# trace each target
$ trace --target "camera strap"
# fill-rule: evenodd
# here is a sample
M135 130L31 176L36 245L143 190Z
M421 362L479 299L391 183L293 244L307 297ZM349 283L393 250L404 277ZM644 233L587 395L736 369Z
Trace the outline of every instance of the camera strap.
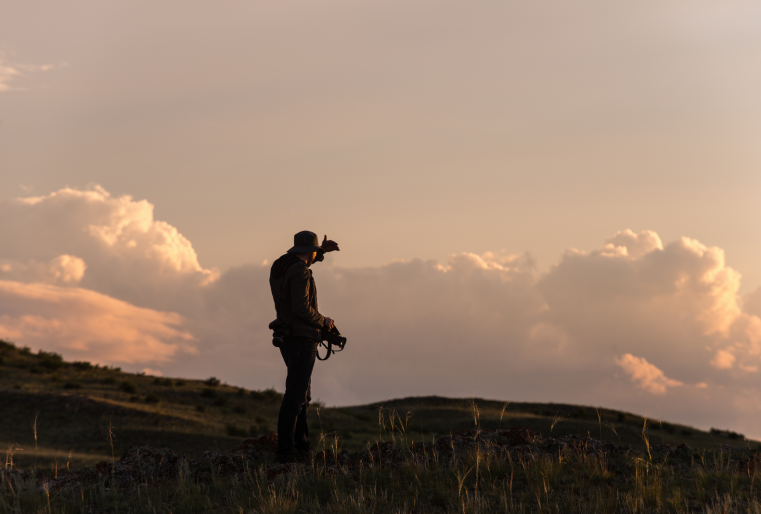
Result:
M327 348L327 352L324 358L321 358L319 354L319 347L316 354L317 359L321 361L325 361L335 352L332 348L332 344L329 340L326 345L326 341L321 341L318 346L322 346Z

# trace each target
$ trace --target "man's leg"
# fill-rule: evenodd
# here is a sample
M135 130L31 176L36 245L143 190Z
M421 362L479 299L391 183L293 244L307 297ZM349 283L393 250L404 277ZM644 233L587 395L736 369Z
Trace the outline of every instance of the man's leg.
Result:
M294 444L303 450L308 444L308 431L306 427L307 415L310 396L310 382L315 360L317 343L304 338L291 337L286 339L280 349L287 368L286 388L280 409L278 421L278 454L286 455L293 451Z
M306 401L302 406L301 411L297 417L294 435L294 445L297 450L311 450L311 444L309 440L308 422L308 415L309 405L311 401L311 377L310 379L306 394Z

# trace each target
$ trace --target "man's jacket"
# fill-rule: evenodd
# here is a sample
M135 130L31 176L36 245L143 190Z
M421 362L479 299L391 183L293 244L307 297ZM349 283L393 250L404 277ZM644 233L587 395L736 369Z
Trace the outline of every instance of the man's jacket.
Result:
M316 341L322 341L321 330L324 323L324 318L318 310L316 287L311 271L303 261L293 254L285 254L275 261L271 269L270 284L278 318L291 328L291 335L299 337L303 337Z

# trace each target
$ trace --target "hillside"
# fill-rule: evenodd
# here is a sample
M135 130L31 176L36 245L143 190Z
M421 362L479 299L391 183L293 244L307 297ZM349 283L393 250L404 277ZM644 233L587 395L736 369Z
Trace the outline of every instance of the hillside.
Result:
M66 362L58 355L45 352L34 353L0 340L0 437L7 448L21 448L5 454L21 467L35 463L39 466L79 467L118 456L129 447L140 445L171 448L178 453L197 459L206 450L228 451L250 437L260 436L275 429L281 394L274 390L255 391L220 383L217 379L197 380L150 377L83 362ZM723 430L703 431L687 426L649 420L637 415L614 410L553 403L509 403L479 399L452 399L437 397L416 397L351 407L333 408L320 407L310 418L314 443L320 444L320 435L338 436L341 445L349 450L360 448L380 438L389 439L405 430L408 439L429 441L433 438L476 426L486 429L526 426L537 432L557 437L575 433L587 434L628 446L641 447L643 426L647 425L649 438L655 443L687 443L694 448L714 449L723 444L737 445L745 441L742 435Z

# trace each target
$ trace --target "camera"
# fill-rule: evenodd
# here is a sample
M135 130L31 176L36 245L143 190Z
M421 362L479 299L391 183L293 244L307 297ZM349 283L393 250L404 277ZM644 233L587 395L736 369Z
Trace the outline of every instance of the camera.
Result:
M347 342L347 338L341 335L340 331L335 326L329 330L323 327L321 331L321 337L323 341L322 346L326 346L328 350L325 359L318 357L320 360L324 360L333 353L341 351L345 348ZM291 336L291 328L279 319L276 319L269 324L269 329L273 331L272 345L279 348L284 342L286 337Z
M323 328L321 332L322 339L330 345L335 346L339 348L337 351L343 350L347 342L347 338L342 336L338 330L335 326L329 330Z

